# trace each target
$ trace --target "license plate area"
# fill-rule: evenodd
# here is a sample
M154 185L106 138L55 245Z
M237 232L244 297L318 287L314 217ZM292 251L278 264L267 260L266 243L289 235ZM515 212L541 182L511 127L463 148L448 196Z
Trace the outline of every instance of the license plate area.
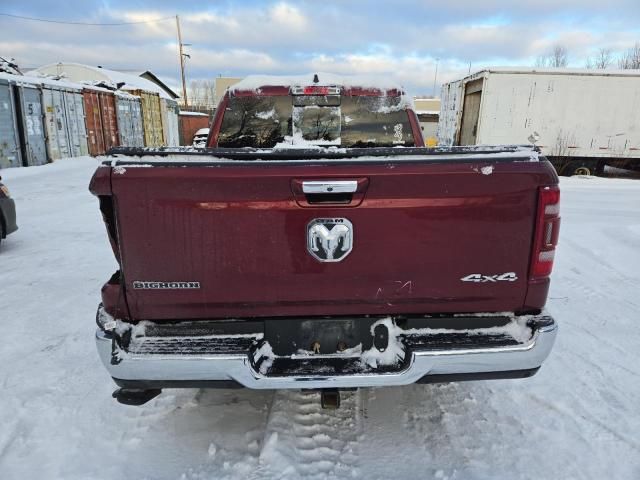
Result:
M371 326L378 318L333 318L329 319L318 318L314 319L275 319L265 321L265 334L264 338L271 346L275 355L280 356L289 356L306 352L323 355L343 353L360 345L364 351L372 347L373 341Z

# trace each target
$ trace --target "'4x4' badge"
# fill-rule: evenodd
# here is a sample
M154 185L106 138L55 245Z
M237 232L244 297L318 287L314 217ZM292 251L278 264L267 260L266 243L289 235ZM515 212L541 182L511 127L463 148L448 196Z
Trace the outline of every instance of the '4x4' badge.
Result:
M508 272L506 273L493 275L475 274L471 274L461 278L461 281L468 282L483 283L504 281L513 282L517 280L518 278L515 272Z

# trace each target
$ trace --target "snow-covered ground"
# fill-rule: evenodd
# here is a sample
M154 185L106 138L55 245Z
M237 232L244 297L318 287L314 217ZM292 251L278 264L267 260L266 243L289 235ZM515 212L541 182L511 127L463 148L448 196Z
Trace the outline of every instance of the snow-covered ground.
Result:
M115 268L96 202L86 189L97 161L83 157L37 168L5 170L1 175L16 199L20 229L0 246L0 479L235 479L290 478L585 479L638 479L640 470L640 180L577 178L562 179L562 233L548 306L561 328L553 354L533 379L363 390L344 394L342 410L321 411L317 394L283 391L167 391L144 407L125 407L109 397L114 387L98 360L93 340L94 318L100 287Z

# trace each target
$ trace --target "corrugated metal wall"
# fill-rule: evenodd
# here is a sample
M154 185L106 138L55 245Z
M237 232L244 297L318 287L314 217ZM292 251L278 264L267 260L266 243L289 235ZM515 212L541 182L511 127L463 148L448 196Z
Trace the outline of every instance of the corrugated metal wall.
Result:
M67 127L69 135L71 153L73 157L88 155L87 140L87 136L85 124L85 119L82 95L80 91L66 91L64 94L64 100L67 122Z
M49 158L53 161L71 156L70 140L68 137L66 111L64 105L63 92L59 89L46 87L42 89L42 104L44 109L45 121L45 125Z
M141 102L140 98L129 95L116 95L118 129L120 144L126 146L144 146L144 133L142 124L141 107Z
M90 155L95 156L101 155L105 153L105 148L102 125L98 92L95 90L83 89L83 101L88 142L88 150Z
M139 90L130 92L133 94L140 97L142 102L142 110L145 146L152 147L165 145L163 130L160 98L157 93L150 93Z
M112 92L93 89L84 89L83 94L87 133L88 135L88 149L90 154L94 156L103 155L111 148L120 144L118 133L117 114L115 96Z
M192 145L194 135L200 128L208 128L210 121L208 115L194 115L182 114L179 116L180 134L180 145Z
M131 104L132 120L134 134L133 141L134 143L130 146L144 146L144 128L143 124L142 101L138 96Z
M177 102L167 99L161 99L162 118L163 126L163 133L166 146L178 146L179 142L178 107Z
M16 167L21 166L20 146L16 122L15 109L11 85L7 80L0 79L0 168Z
M105 146L106 151L112 148L119 145L116 108L115 101L115 95L110 92L99 92L100 108Z
M43 119L41 90L35 86L17 85L15 87L16 110L20 119L19 124L19 130L21 138L22 162L24 166L42 165L47 163L47 152Z
M74 83L27 76L9 75L0 79L0 168L39 165L62 158L88 155L103 155L111 148L117 146L164 146L167 141L172 145L179 145L178 110L176 101L162 99L157 93L137 91L135 95Z

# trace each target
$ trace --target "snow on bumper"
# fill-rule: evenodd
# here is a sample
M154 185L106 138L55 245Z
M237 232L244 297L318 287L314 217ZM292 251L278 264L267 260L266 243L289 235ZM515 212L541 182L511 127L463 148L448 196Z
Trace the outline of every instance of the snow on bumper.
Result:
M270 373L255 363L256 349L251 350L247 345L261 341L259 337L253 339L248 336L233 339L235 347L214 351L207 349L194 350L166 349L126 351L119 345L112 333L97 329L96 334L97 347L102 361L110 374L116 381L141 382L163 384L218 381L232 381L252 389L315 388L346 388L408 385L419 381L428 383L430 377L465 375L492 373L535 370L540 367L551 351L557 331L555 320L546 315L528 317L527 325L531 332L528 338L514 344L484 345L474 345L474 338L480 338L479 332L469 331L464 334L466 341L461 344L444 347L429 340L429 331L409 331L412 341L404 342L407 346L404 361L396 368L370 369L357 370L346 368L338 373L320 369L316 371L302 368L276 374ZM242 341L248 341L242 348ZM270 365L273 359L267 359Z

